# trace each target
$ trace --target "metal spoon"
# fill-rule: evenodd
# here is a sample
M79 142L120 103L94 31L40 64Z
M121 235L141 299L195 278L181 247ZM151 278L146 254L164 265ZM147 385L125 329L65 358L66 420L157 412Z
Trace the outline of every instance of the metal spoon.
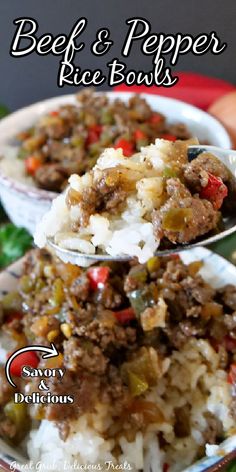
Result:
M104 253L88 254L79 253L78 251L70 250L63 248L54 243L52 239L48 238L47 243L48 245L59 258L65 262L69 262L75 265L88 266L96 262L107 261L117 261L124 262L133 258L125 255L115 256L115 257ZM205 246L215 242L231 234L236 231L236 213L223 218L224 230L219 233L190 244L181 245L177 245L173 248L165 250L157 250L155 255L160 256L175 254L188 249L198 246ZM236 151L222 149L214 146L195 145L193 146L189 146L188 151L188 157L189 161L193 160L201 153L206 152L210 152L216 156L230 171L236 178Z

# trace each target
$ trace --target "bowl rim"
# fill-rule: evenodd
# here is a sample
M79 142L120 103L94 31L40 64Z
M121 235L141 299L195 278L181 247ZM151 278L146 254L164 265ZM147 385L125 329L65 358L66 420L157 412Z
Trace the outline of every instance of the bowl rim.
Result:
M215 127L223 136L225 143L224 147L230 149L232 145L232 141L229 134L222 124L217 119L206 112L184 101L151 93L143 93L124 91L106 90L104 91L95 91L95 95L104 95L111 99L130 97L138 95L145 99L153 99L160 102L185 107L186 110L194 112L208 120L211 124L211 128ZM17 180L7 175L0 169L0 184L12 190L16 193L20 193L26 197L41 201L50 202L60 194L60 193L38 188L38 187ZM18 118L23 113L29 113L37 110L37 108L47 106L49 111L51 105L53 107L68 103L73 103L76 99L76 93L71 94L66 94L43 99L26 106L20 108L4 118L0 122L0 130L8 125L11 126L11 121Z

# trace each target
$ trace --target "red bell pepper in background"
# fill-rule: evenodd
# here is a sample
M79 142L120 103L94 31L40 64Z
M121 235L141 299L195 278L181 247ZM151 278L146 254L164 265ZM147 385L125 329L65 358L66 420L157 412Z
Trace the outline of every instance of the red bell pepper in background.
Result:
M236 384L236 363L232 363L234 364L231 364L230 369L228 375L228 379L227 377L228 383L232 384Z
M115 312L114 313L114 314L116 318L121 324L125 324L132 320L136 318L134 310L132 307L131 307Z
M97 267L92 267L87 270L87 274L90 281L90 285L93 290L98 290L96 289L100 288L100 285L104 285L107 280L108 279L110 270L109 267L105 266Z
M134 137L135 141L144 140L148 139L147 138L147 136L145 132L144 132L140 129L136 129L134 132Z
M35 175L36 171L42 166L42 161L41 163L40 159L33 155L28 157L25 160L25 164L26 172L31 175Z
M86 143L88 146L95 143L99 140L102 130L102 126L97 124L98 125L93 125L89 126L88 130L88 134Z
M189 72L178 72L174 74L179 78L179 82L172 87L154 86L148 87L144 85L136 86L128 86L124 84L118 86L113 89L116 91L123 91L153 94L170 97L176 99L182 100L205 110L207 110L212 103L222 96L232 91L235 91L235 85L229 83L223 80Z
M165 133L160 136L164 139L171 141L174 141L172 142L176 141L177 138L175 138L177 137L171 134Z
M201 192L200 193L200 198L206 199L210 201L216 210L217 210L222 206L224 198L228 195L228 190L226 186L220 177L217 177L210 173L208 173L208 182L206 186L202 188Z
M10 366L10 372L12 376L22 377L21 376L21 372L23 367L25 366L29 366L36 369L39 363L39 359L35 352L33 351L29 351L20 354L16 357L13 360ZM12 353L8 355L8 359L12 354Z
M128 140L120 138L115 144L114 147L116 149L121 148L125 157L130 157L134 152L134 147L132 142Z
M54 110L56 111L52 111L48 114L50 114L50 116L54 116L55 117L59 115L59 111L58 111Z
M150 124L156 124L160 122L162 118L160 114L156 113L153 113L149 119L150 120L148 120Z

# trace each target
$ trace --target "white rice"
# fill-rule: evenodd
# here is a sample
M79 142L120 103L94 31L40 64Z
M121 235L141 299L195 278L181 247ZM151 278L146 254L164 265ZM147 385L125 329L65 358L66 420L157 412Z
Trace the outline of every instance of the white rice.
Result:
M81 177L77 175L72 175L69 180L69 186L63 194L54 200L51 210L45 215L37 227L35 237L35 243L40 247L45 246L47 237L54 238L55 243L63 248L70 249L89 254L95 254L97 250L101 251L113 256L136 256L142 264L146 262L153 254L161 242L155 237L152 224L146 219L146 215L151 213L153 208L158 209L163 202L163 184L162 173L165 166L171 164L171 156L175 144L158 138L155 143L142 149L141 152L129 158L124 157L121 149L106 149L98 160L96 165L91 172ZM123 212L119 215L110 215L106 212L91 215L88 226L74 233L71 229L71 224L79 219L81 211L79 205L75 205L70 208L65 204L68 191L72 189L80 193L86 188L90 187L92 182L92 173L95 180L101 175L101 171L118 165L128 172L136 173L138 177L136 184L136 190L127 198Z
M35 187L35 184L33 178L27 175L25 171L24 159L17 158L17 154L18 148L15 146L5 146L1 149L0 166L0 170L5 176L9 177L14 180L27 185Z
M103 435L113 422L112 413L112 406L99 404L93 414L83 414L79 420L71 422L71 434L65 442L61 440L56 426L51 422L45 420L41 422L39 429L31 431L28 443L28 453L31 460L35 463L39 461L50 466L54 471L69 470L75 462L78 466L92 464L107 470L108 462L117 465L127 463L134 472L141 469L145 471L162 472L164 463L170 464L169 472L178 472L182 471L196 460L197 453L200 446L205 444L204 433L207 423L205 416L206 412L211 412L222 421L225 434L229 435L235 425L233 419L230 415L230 405L231 401L230 386L227 382L227 374L219 366L219 356L211 347L207 341L191 339L181 352L174 351L165 367L166 372L159 381L158 386L149 391L144 399L154 402L164 414L164 420L159 423L150 424L144 435L139 431L132 442L128 442L124 436L119 439L120 453L116 458L112 452L115 444L113 439L105 440ZM174 431L174 410L187 404L191 405L190 424L190 435L184 438L177 438ZM161 450L157 437L161 432L166 442L166 451ZM218 451L216 446L207 445L207 454L212 455Z
M6 363L7 359L7 355L10 351L14 351L15 348L17 344L16 341L14 341L11 336L1 331L0 334L0 365L4 365Z

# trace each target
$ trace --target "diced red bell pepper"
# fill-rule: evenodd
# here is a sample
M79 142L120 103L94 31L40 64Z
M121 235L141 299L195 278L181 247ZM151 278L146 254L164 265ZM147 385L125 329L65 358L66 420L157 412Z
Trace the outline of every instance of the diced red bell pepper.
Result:
M35 175L36 171L42 166L42 163L40 159L33 155L28 157L25 160L25 164L26 172L31 175Z
M201 192L200 193L200 198L206 199L210 201L215 209L218 210L222 205L224 199L228 194L228 190L226 185L225 185L220 177L217 177L210 173L208 173L208 182L206 186L202 188Z
M109 267L105 266L100 266L102 267L92 267L87 270L87 274L90 281L90 285L93 290L97 290L99 287L104 285L107 280L108 279L110 270Z
M160 122L162 118L160 114L156 113L153 113L149 119L150 120L148 120L150 124L156 124Z
M59 115L59 111L51 111L50 114L50 116L55 116L55 117Z
M161 135L161 137L166 140L173 141L173 142L177 140L177 137L171 134L165 133Z
M234 364L231 364L230 369L228 375L228 379L227 377L228 383L229 383L233 385L236 384L236 363L232 363Z
M144 140L148 139L147 138L147 136L145 132L144 132L140 129L136 129L134 132L134 137L135 141Z
M126 309L125 309L115 312L114 313L114 314L116 318L121 324L125 324L132 320L136 318L134 309L131 307Z
M16 357L15 357L11 363L10 368L10 372L12 376L22 377L21 376L22 368L25 366L29 366L36 369L39 363L39 359L37 355L34 351L29 351L20 354ZM12 353L8 355L8 359L12 354Z
M86 143L88 146L95 143L99 140L102 130L102 126L98 124L94 125L92 125L88 127L88 134L87 138Z
M121 148L125 157L130 157L134 152L134 147L132 142L121 138L115 143L114 148L116 149Z

